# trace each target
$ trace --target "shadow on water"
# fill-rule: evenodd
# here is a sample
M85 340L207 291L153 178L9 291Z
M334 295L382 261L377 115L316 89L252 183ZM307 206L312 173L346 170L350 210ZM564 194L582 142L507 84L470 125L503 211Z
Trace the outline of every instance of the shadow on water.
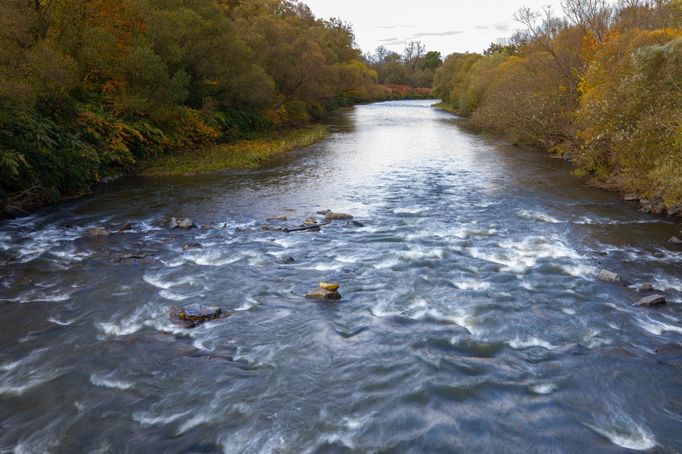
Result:
M0 225L0 307L6 322L0 336L0 451L309 452L457 452L558 451L621 452L625 449L677 453L681 447L682 251L666 242L680 227L672 220L642 214L616 196L584 185L564 162L461 130L447 113L432 109L427 101L377 103L345 110L332 120L332 133L324 141L277 158L261 169L182 178L126 178L88 197ZM287 234L260 229L268 216L286 214L292 225L325 208L354 214L364 228L335 223L316 233ZM615 270L634 283L650 281L668 297L668 306L647 310L634 307L635 289L595 281L601 268ZM195 302L218 305L234 315L187 330L169 319L169 307ZM325 279L340 282L343 302L312 304L300 296ZM225 228L183 231L159 228L154 221L174 214ZM104 238L83 238L86 228L103 225L113 229L129 221L133 229ZM203 248L183 248L188 243L200 243Z

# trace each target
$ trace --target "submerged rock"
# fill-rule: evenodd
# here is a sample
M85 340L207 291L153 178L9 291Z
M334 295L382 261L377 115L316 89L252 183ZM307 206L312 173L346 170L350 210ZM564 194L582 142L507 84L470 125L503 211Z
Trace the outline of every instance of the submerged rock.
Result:
M600 280L604 282L617 283L623 282L620 276L616 273L606 270L602 270L597 277Z
M110 235L110 233L106 228L102 227L94 227L86 230L85 235L86 237L91 238L102 237L106 237Z
M293 264L295 261L294 257L290 256L287 256L280 259L280 261L284 264Z
M642 283L637 289L637 293L643 294L650 293L654 291L654 286L650 283Z
M183 250L185 251L193 249L203 249L203 245L201 243L195 242L193 243L187 243L183 245Z
M144 253L138 252L134 252L130 253L124 253L117 256L113 261L117 263L122 263L128 261L132 261L143 260L148 259L149 255Z
M327 209L326 210L322 210L316 212L318 213L316 214L325 216L333 211Z
M123 224L117 229L118 234L119 233L129 231L131 231L133 227L132 223L128 222L127 222Z
M666 305L666 299L664 295L660 294L654 294L641 299L634 305L645 307L650 307L662 305Z
M305 297L309 299L326 300L340 300L342 295L337 291L332 291L326 290L322 288L316 288L307 293Z
M349 220L346 225L360 228L360 227L364 227L366 226L362 223L358 221L353 220Z
M286 222L288 219L289 218L285 215L281 215L283 216L276 216L270 217L266 219L269 222Z

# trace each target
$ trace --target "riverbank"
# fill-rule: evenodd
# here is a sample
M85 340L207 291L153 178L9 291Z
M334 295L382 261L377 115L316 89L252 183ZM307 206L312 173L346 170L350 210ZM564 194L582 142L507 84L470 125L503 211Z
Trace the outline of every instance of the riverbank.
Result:
M273 134L259 138L209 146L199 150L186 150L176 153L165 155L156 159L148 161L142 165L141 176L165 176L202 174L237 168L253 168L258 166L264 161L297 148L308 146L318 141L327 135L328 129L322 125L312 125Z
M588 180L587 184L611 192L616 192L620 194L624 200L629 202L638 203L640 212L661 215L665 215L678 217L682 217L682 205L678 204L670 206L666 206L663 198L655 195L647 196L641 192L634 192L629 190L614 182L604 181L593 179ZM509 139L505 134L498 131L482 128L472 123L469 116L460 114L457 109L445 101L442 101L432 105L432 107L458 116L464 123L474 131L492 134L498 137ZM562 158L574 165L574 173L578 176L583 177L574 160L579 156L579 151L576 146L568 146L565 144L561 154L559 155L547 147L536 144L523 144L548 154ZM513 141L515 145L518 142Z

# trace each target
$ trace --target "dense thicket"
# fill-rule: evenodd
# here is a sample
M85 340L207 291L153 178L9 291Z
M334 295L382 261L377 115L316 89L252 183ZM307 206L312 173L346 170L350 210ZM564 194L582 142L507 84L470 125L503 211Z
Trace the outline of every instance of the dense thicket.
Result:
M231 140L272 128L302 124L322 117L328 109L353 100L374 96L376 74L363 63L349 26L338 20L317 20L305 5L287 0L0 0L0 189L0 200L20 205L30 202L43 202L86 191L109 167L131 168L139 160L174 149L188 149L210 142Z
M412 41L407 44L402 54L389 50L383 46L378 47L374 53L365 56L365 61L368 66L377 73L377 77L380 84L389 85L399 85L417 88L430 88L433 83L435 72L443 64L441 53L436 51L427 51L425 45L418 41Z
M590 177L599 184L624 191L652 201L654 211L682 212L682 0L623 0L615 7L603 0L564 0L564 18L557 18L548 8L539 13L522 8L515 17L525 29L509 41L495 44L485 54L455 54L448 56L434 79L434 92L458 113L469 116L475 126L505 134L514 141L541 146L572 159L576 164L578 173Z

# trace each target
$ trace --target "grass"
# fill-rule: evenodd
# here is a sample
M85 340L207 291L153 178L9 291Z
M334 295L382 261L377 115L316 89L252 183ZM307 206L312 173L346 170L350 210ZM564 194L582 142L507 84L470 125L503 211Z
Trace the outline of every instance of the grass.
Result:
M453 113L457 113L454 108L453 106L452 106L448 103L442 101L440 102L432 105L431 107Z
M288 151L313 144L322 138L328 133L328 129L321 125L313 125L282 132L272 136L246 140L225 144L217 144L201 150L190 150L166 155L150 161L143 167L141 174L147 176L170 176L202 174L237 168L256 168L265 161Z

